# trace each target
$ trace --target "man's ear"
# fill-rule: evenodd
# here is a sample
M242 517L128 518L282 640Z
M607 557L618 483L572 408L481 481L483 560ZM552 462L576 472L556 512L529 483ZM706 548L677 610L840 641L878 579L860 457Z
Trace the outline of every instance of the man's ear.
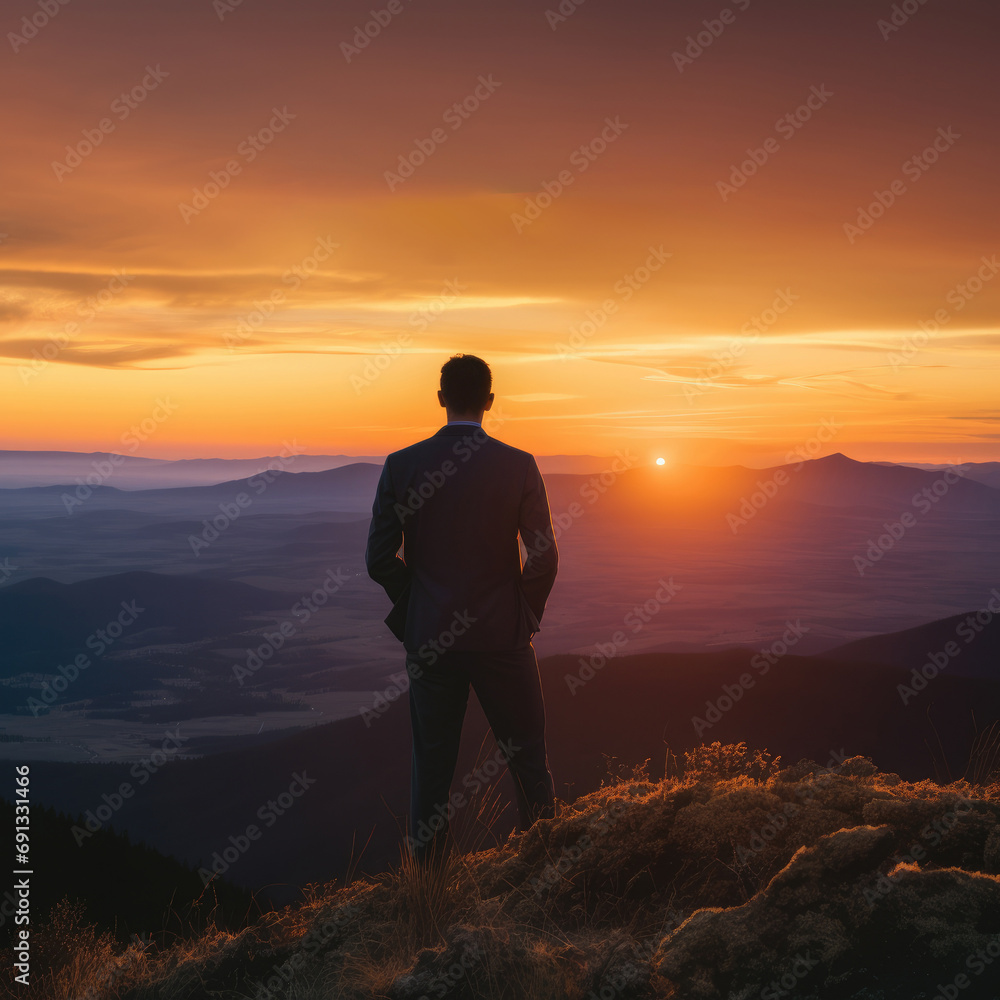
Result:
M446 407L447 405L443 392L440 390L438 390L437 395L441 407Z
M494 400L494 393L491 392L486 398L486 402L484 408L484 412L490 410L493 404Z

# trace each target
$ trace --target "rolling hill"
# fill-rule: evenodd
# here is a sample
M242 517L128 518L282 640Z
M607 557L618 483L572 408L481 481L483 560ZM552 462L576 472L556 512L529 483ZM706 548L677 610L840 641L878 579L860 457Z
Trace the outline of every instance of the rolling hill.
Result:
M968 677L943 672L914 698L902 699L900 690L923 655L916 643L912 659L893 665L786 654L764 671L753 663L760 655L748 650L693 654L650 654L614 657L594 671L581 656L556 656L541 661L550 761L559 797L569 800L596 788L618 761L630 765L651 758L650 776L664 776L667 750L675 754L705 742L743 742L768 749L789 762L861 754L908 779L957 776L964 771L974 742L973 713L981 725L1000 717L1000 677ZM173 761L157 773L116 813L116 825L190 865L202 864L254 821L260 810L303 773L311 780L308 788L231 867L230 878L248 887L294 885L341 876L353 858L364 870L379 871L396 857L408 793L409 725L406 697L397 690L390 698L373 691L370 713L201 758ZM102 795L130 778L130 766L39 763L32 764L37 797L74 815L100 804ZM508 800L506 781L492 764L486 722L473 699L454 787L469 791L467 822L498 780L501 803ZM510 827L508 807L496 831Z

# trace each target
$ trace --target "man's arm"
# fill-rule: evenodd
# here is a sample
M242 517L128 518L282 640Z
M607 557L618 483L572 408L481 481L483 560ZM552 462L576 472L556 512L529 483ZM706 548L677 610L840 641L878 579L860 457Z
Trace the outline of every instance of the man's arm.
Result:
M524 488L519 511L519 532L527 553L521 575L521 586L530 607L536 618L541 621L546 601L556 578L558 563L558 555L544 483L533 456L526 474Z
M382 586L393 603L399 599L409 581L409 569L397 554L403 539L402 524L395 509L396 501L387 457L380 478L372 510L372 516L366 551L366 565L370 577Z

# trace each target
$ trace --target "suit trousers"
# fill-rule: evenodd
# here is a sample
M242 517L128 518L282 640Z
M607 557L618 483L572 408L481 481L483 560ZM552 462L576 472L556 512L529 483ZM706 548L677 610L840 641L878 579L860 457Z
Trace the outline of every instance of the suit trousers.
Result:
M423 655L408 650L406 658L412 737L409 849L414 857L422 860L446 851L450 815L468 801L467 787L456 791L454 803L448 799L458 757L461 733L471 684L491 727L499 752L513 778L519 829L526 829L537 819L553 816L553 780L548 767L544 730L545 723L543 699L535 651L530 643L518 649L507 651L448 651ZM471 776L470 786L478 780Z

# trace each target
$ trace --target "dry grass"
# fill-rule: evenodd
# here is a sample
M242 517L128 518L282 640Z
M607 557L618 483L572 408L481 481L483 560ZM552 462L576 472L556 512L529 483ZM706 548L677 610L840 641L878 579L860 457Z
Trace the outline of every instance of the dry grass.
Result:
M415 864L405 850L392 870L349 884L306 887L302 904L262 916L237 934L209 929L170 944L126 949L79 921L79 910L64 905L34 937L33 968L48 970L28 992L7 985L7 993L31 1000L76 997L87 1000L352 1000L449 996L450 1000L561 1000L594 994L621 997L683 996L660 974L673 941L684 943L689 914L704 906L735 915L754 905L767 917L767 898L794 857L841 830L889 829L897 853L908 849L937 817L953 815L957 803L973 802L910 877L922 879L924 870L986 872L993 857L1000 873L1000 785L905 783L857 757L833 771L803 762L782 771L766 751L715 744L689 751L670 778L650 782L646 763L630 770L609 762L610 781L573 803L559 802L555 819L538 821L529 831L477 850L458 849L430 864ZM456 839L492 840L496 800L483 799L456 826ZM984 734L983 759L989 761L993 737Z
M1000 720L996 720L985 729L980 732L973 716L974 735L965 776L968 781L975 785L985 785L1000 778Z
M132 985L142 980L147 970L147 945L137 940L123 949L111 934L98 932L94 926L83 923L83 903L63 899L53 910L44 929L33 931L30 938L32 975L28 986L3 978L4 995L29 1000L53 1000L57 998L73 998L77 1000L97 1000L119 996Z

